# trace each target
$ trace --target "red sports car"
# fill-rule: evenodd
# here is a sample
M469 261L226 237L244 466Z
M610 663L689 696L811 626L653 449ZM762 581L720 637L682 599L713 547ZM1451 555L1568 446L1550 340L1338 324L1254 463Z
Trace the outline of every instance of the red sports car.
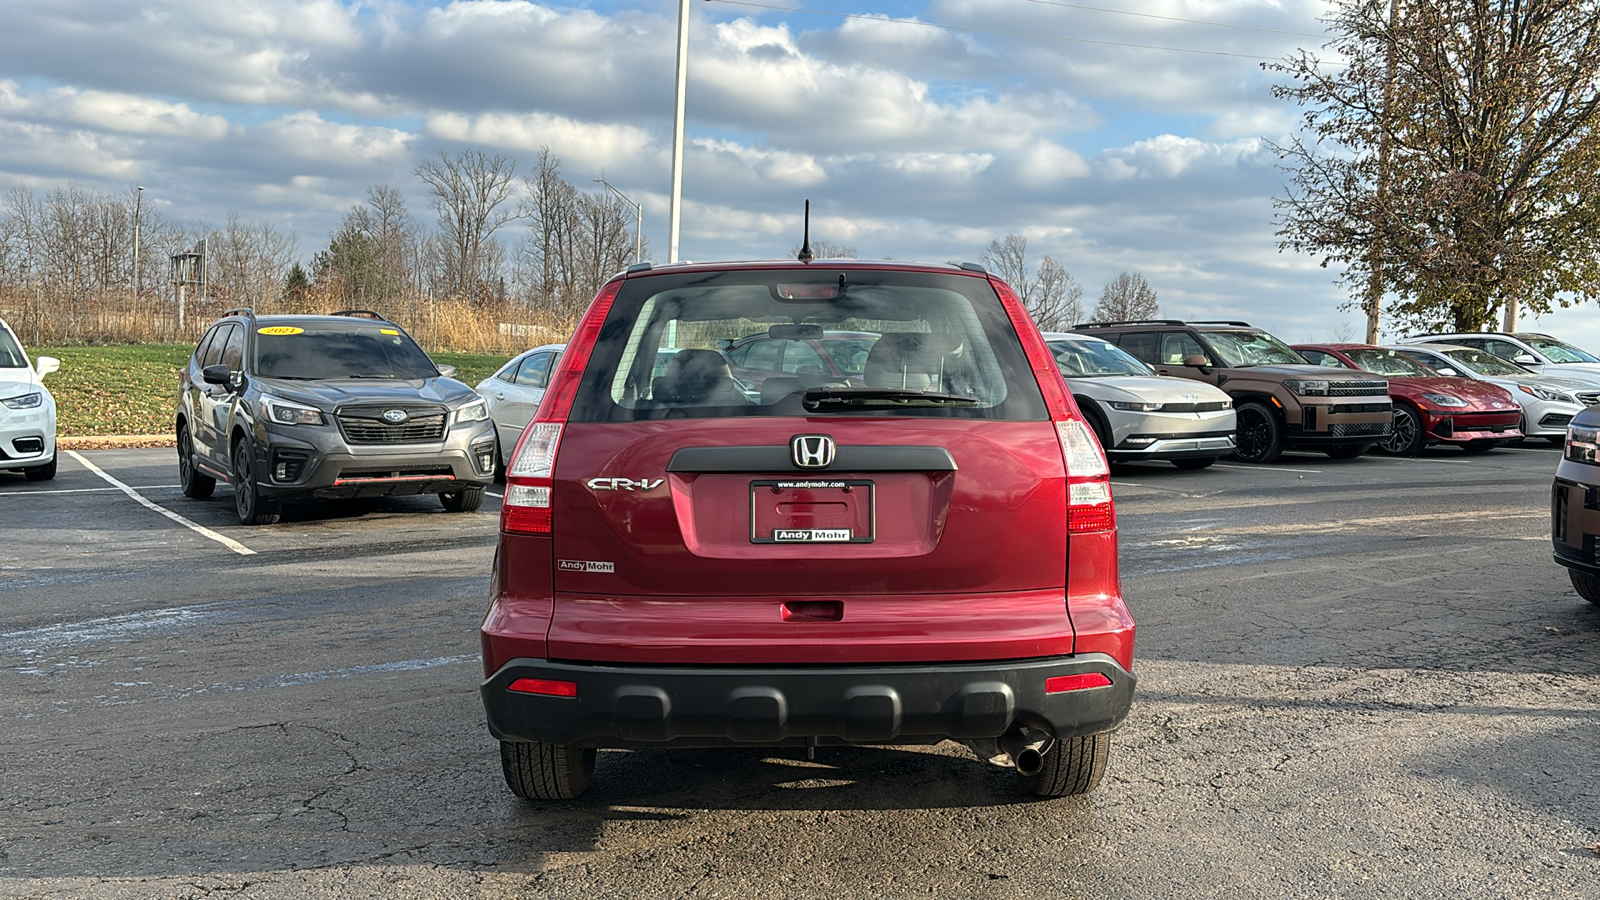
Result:
M1387 376L1393 403L1393 426L1390 433L1378 446L1386 452L1404 456L1417 455L1426 444L1452 443L1469 452L1482 452L1522 437L1520 406L1506 389L1487 382L1455 377L1445 377L1396 351L1366 344L1334 343L1294 345L1310 363L1340 369L1359 369Z

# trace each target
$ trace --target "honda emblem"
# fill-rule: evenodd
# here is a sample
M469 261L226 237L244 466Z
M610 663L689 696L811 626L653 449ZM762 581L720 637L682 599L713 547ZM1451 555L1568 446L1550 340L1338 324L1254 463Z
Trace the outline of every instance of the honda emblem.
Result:
M791 438L791 457L795 466L801 468L823 468L832 464L835 457L836 447L832 438L825 435L799 435Z

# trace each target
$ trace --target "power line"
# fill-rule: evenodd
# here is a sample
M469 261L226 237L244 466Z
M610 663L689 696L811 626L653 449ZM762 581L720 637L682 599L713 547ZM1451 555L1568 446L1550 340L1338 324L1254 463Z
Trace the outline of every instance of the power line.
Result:
M711 0L709 1L761 9L851 19L858 19L882 23L923 26L946 30L1014 37L1032 38L1093 45L1239 58L1262 61L1275 61L1281 58L1248 54L1082 38L1026 32L970 27L907 19L895 19L877 16L806 9L753 2L749 0Z
M1191 24L1239 29L1265 33L1325 39L1329 36L1325 33L1312 33L1275 29L1230 23L1191 19L1172 16L1082 5L1051 0L1027 0L1029 2L1078 10L1137 17Z

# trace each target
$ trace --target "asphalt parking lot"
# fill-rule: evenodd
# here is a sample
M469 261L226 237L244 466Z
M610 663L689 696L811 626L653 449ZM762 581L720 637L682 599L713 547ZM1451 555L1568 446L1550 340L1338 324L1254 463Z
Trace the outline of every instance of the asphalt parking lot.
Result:
M923 748L822 748L811 763L799 753L731 750L602 752L593 790L566 806L523 803L503 787L495 745L482 726L476 637L494 545L497 497L473 514L446 514L432 497L289 508L277 527L238 527L225 486L207 503L180 496L173 450L94 451L63 457L58 479L37 484L0 472L0 896L18 897L607 896L1380 897L1595 897L1600 869L1600 609L1576 597L1548 551L1548 492L1559 451L1539 445L1471 457L1445 449L1411 460L1286 455L1278 465L1182 472L1161 464L1117 471L1123 590L1138 621L1139 694L1101 789L1085 799L1039 801L953 743Z

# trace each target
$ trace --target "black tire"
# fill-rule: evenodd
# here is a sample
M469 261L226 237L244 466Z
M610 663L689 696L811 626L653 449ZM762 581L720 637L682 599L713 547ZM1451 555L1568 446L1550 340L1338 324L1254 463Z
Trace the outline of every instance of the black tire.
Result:
M440 493L439 498L444 509L450 512L468 512L478 510L482 505L486 489L482 486L465 487L460 491Z
M1246 402L1236 408L1237 429L1235 457L1242 461L1252 463L1269 463L1278 459L1283 451L1282 427L1273 411L1259 402Z
M1569 569L1569 577L1574 588L1579 595L1593 604L1600 605L1600 577Z
M1107 766L1111 735L1104 733L1082 737L1059 739L1044 756L1042 769L1034 775L1021 777L1023 785L1034 794L1051 797L1082 795L1094 790L1100 782Z
M591 785L597 750L543 742L520 742L500 741L500 747L503 775L507 785L518 797L530 800L566 800L578 797Z
M1565 435L1552 435L1548 436L1545 436L1545 440L1552 445L1558 447L1564 447L1565 443Z
M506 476L507 468L503 456L503 449L498 439L498 433L496 436L494 482L498 484L506 484Z
M1324 454L1333 459L1354 459L1366 453L1374 445L1370 444L1339 444L1324 448Z
M194 451L191 437L186 424L180 424L177 429L176 440L179 463L180 486L184 495L193 499L204 500L212 497L216 484L215 479L198 471L194 464Z
M1079 400L1080 408L1087 422L1109 458L1109 452L1112 447L1112 431L1104 414L1090 402L1086 400Z
M1479 454L1487 452L1501 446L1502 442L1494 440L1467 441L1459 446L1464 453L1473 454Z
M49 462L44 465L30 467L23 470L26 480L31 482L53 480L57 474L58 460L58 453L53 453Z
M1201 470L1209 467L1218 461L1218 457L1206 457L1202 458L1193 458L1172 460L1173 465L1179 469L1184 470Z
M259 493L254 472L254 451L248 439L241 439L235 443L232 456L234 477L235 509L241 524L250 526L275 524L281 516L281 501L264 497Z
M1420 415L1408 405L1396 402L1393 407L1392 431L1378 443L1379 448L1391 455L1407 457L1418 456L1426 442Z

